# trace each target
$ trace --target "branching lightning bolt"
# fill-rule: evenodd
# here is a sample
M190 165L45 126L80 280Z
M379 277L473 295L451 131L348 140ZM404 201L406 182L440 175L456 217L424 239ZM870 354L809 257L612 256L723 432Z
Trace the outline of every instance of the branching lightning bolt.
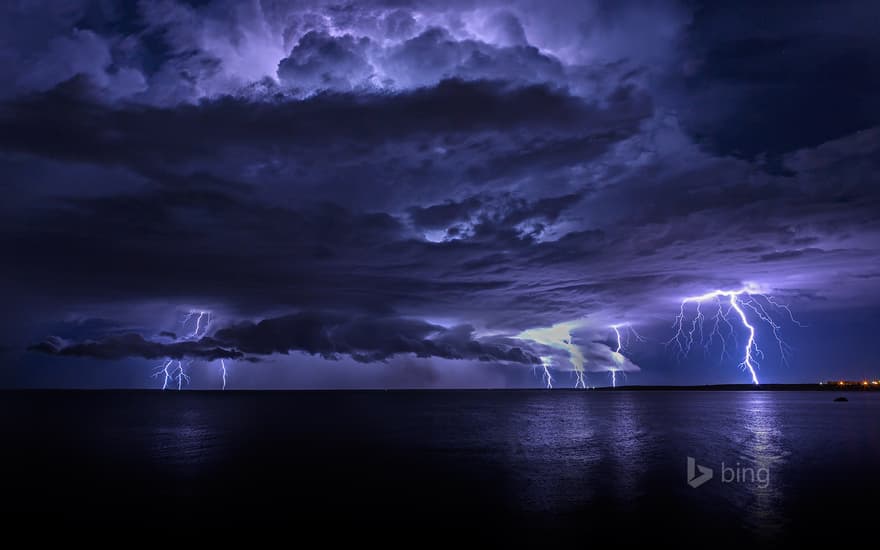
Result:
M163 384L162 389L165 390L172 379L172 375L169 369L173 362L173 360L169 359L163 365L159 365L156 369L153 375L153 378L158 378L159 376L163 376Z
M617 345L615 352L617 355L621 355L622 343L619 325L613 325L612 328L615 332ZM612 387L616 387L616 373L617 369L614 367L611 368Z
M178 390L182 389L183 382L190 383L190 378L185 372L182 361L178 360L177 363L177 368L174 372L176 373L175 378L177 381L178 386Z
M770 313L771 310L782 311L795 325L802 326L794 317L789 307L777 301L773 297L763 293L756 287L750 285L736 290L715 290L702 295L687 297L682 300L680 310L673 325L676 330L675 335L666 344L676 343L680 354L687 355L698 339L707 351L717 337L720 341L722 358L728 354L727 343L728 338L736 339L736 333L730 317L736 318L746 330L748 335L745 345L742 349L742 360L739 364L740 368L747 371L755 385L759 384L757 372L765 353L757 345L755 325L751 323L745 309L750 310L757 319L769 327L777 343L782 361L786 364L792 349L783 341L780 331L782 326L774 320ZM686 323L686 306L691 303L695 304L695 314L691 322ZM712 303L714 308L709 317L703 312L702 305L707 302ZM711 323L711 329L706 336L704 329L706 322Z
M546 357L542 357L543 376L542 377L545 382L547 389L552 389L553 387L552 383L553 379L549 369L551 362L550 358Z
M153 375L154 379L162 376L163 380L162 390L168 389L169 385L176 382L177 389L181 390L184 383L188 384L192 379L186 374L186 367L192 362L185 363L180 360L169 359L164 363L155 368ZM175 338L175 342L197 340L207 335L214 317L210 311L199 310L197 311L190 311L185 314L181 322L184 329L192 323L192 330L180 338ZM220 358L220 371L222 382L222 389L226 390L228 373L225 360ZM176 368L172 368L176 363Z
M210 312L204 311L191 311L184 317L183 322L184 328L192 318L195 317L195 321L193 329L186 338L189 339L195 339L205 335L212 320L212 316ZM204 326L202 324L205 317L207 317Z
M568 352L575 377L575 388L586 388L586 382L584 365L586 360L582 351L577 345L573 344L571 332L583 325L580 321L570 321L568 322L558 323L550 327L535 328L526 330L514 337L518 339L533 341L553 348L563 350ZM552 356L541 356L541 363L543 370L542 379L548 389L552 389L554 380L549 369L554 365Z

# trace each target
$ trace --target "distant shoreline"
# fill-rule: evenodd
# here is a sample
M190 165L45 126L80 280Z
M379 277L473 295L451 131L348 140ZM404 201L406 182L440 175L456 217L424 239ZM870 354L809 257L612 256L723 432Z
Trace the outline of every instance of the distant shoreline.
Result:
M808 384L800 384L723 384L683 386L629 385L616 388L608 387L594 388L601 391L616 391L620 390L647 391L669 390L676 391L828 391L867 392L880 391L880 386L874 385L854 385L820 384L816 383Z

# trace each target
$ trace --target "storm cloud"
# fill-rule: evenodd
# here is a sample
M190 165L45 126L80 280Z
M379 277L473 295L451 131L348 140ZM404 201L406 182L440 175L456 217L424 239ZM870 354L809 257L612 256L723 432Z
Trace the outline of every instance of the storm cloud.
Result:
M176 359L201 359L209 361L220 359L236 359L244 356L241 352L224 349L205 341L165 343L151 341L138 334L126 334L118 336L111 336L99 341L88 341L69 344L57 338L51 338L30 347L29 350L48 354L75 357L86 357L98 359L116 360L134 357L149 359L171 358Z
M541 384L535 365L571 370L568 353L516 338L522 332L574 322L588 328L572 335L591 373L619 369L661 384L668 376L712 381L719 371L675 371L675 359L662 348L681 297L753 282L819 324L840 318L869 318L880 304L880 192L880 113L876 108L876 34L868 23L877 5L855 0L838 9L744 2L742 18L723 7L677 2L355 2L184 2L161 0L116 7L94 2L15 4L0 7L0 162L5 200L0 203L0 285L10 314L0 328L8 365L0 384L52 385L52 380L28 379L28 364L41 367L80 357L144 370L143 359L257 359L293 365L342 358L334 364L405 362L426 374L449 362L496 370L486 378L516 386ZM614 356L612 324L629 323L651 337ZM211 325L197 332L186 322L196 312L211 312ZM849 348L853 365L865 360L865 348ZM818 375L828 362L804 361ZM806 348L819 340L804 330Z
M472 326L461 325L448 328L416 319L394 318L368 318L348 319L341 315L304 312L259 321L240 323L217 330L212 336L170 343L146 339L138 334L130 333L92 341L69 343L57 338L51 338L30 347L31 351L55 355L104 359L120 359L134 357L149 359L165 358L207 360L250 358L298 351L332 360L346 354L358 362L384 361L395 355L410 354L423 358L464 359L532 364L540 364L540 359L521 346L501 338L475 339Z

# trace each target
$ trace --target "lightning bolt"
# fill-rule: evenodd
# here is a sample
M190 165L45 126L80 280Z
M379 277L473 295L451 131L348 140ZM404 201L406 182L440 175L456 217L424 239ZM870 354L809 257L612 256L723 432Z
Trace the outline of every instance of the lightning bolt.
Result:
M542 363L543 373L542 378L545 382L547 389L552 389L553 387L552 382L554 382L549 369L551 362L551 358L547 357L541 357Z
M204 332L206 333L213 317L209 311L190 311L184 318L183 322L184 326L195 316L195 322L193 330L188 336L188 339L195 339L205 335L201 331L204 327ZM207 315L207 322L203 328L202 325L203 320Z
M619 328L619 325L612 325L611 329L615 332L617 345L615 352L615 360L617 360L619 355L621 357L622 343L621 336ZM616 387L616 373L617 369L614 367L611 368L612 387Z
M192 323L192 330L180 338L175 338L175 342L196 340L207 335L213 320L213 315L209 310L188 311L183 317L181 323L184 329ZM182 361L178 360L176 362L176 368L171 368L175 363L174 359L168 359L166 362L156 368L153 374L153 378L163 377L162 390L168 389L169 385L176 382L178 390L181 390L184 383L189 384L191 379L186 373L185 367ZM225 390L227 385L228 373L225 361L221 357L220 362L220 371L222 382L222 389ZM186 367L192 363L188 362Z
M620 353L622 348L621 334L620 333L619 329L619 325L612 325L612 327L611 327L614 331L616 336L617 346L615 353Z
M619 324L611 325L611 329L615 332L616 346L614 353L613 358L618 364L623 364L624 360L622 353L624 346L621 330L623 328L627 329L626 336L627 344L631 335L639 342L645 342L645 340L629 323ZM625 377L625 373L622 369L612 366L610 370L612 382L612 387L616 387L616 374L619 370Z
M201 322L205 314L205 312L200 312L196 320L196 323L194 331L194 336L198 336L200 329Z
M575 388L586 388L585 372L584 365L586 360L580 348L572 343L572 331L582 326L582 321L571 321L556 324L550 327L527 329L514 337L518 339L534 341L541 344L568 352L570 361L575 375ZM553 378L550 373L550 369L553 360L551 356L541 357L543 372L543 379L548 389L552 389Z
M172 379L171 371L169 371L169 367L172 365L173 361L170 359L162 365L159 365L152 376L154 378L158 378L160 375L163 376L163 384L162 389L165 390Z
M176 377L178 388L176 389L181 390L183 382L190 383L190 377L186 374L181 360L177 360L177 369L173 372L176 372L175 379Z
M742 350L742 360L739 364L740 368L748 372L754 385L758 385L759 381L756 372L760 365L759 360L764 358L764 353L758 346L756 338L756 328L746 312L746 308L753 313L756 319L769 327L776 341L783 363L787 363L791 349L783 340L780 332L781 326L771 316L770 311L784 312L795 325L802 326L794 317L789 307L777 301L751 284L735 290L716 290L697 296L686 297L682 300L679 313L673 325L676 330L675 335L666 344L676 343L680 354L687 355L698 339L707 351L716 338L720 340L722 348L722 358L728 353L727 346L728 336L736 341L736 334L731 318L738 320L749 336ZM686 323L686 308L688 304L695 304L695 314L691 322ZM707 317L702 307L706 303L712 304L711 317ZM707 322L711 322L711 329L707 336L703 330Z
M574 387L577 388L579 387L586 390L585 379L585 373L580 370L574 372L575 374L576 382Z

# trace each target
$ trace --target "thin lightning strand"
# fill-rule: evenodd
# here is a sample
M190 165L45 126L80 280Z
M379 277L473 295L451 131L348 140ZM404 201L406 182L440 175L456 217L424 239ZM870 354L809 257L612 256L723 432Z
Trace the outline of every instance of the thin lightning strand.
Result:
M624 339L629 342L631 336L639 342L643 342L647 341L628 323L623 324L616 324L609 327L615 332L616 346L613 356L614 360L622 364L624 360L622 353L624 346ZM618 371L625 375L625 371L613 366L610 369L612 383L612 387L616 387L616 375ZM624 337L621 332L621 328L627 328L626 336Z
M579 321L570 321L556 324L550 327L535 328L526 330L519 334L514 338L532 341L554 348L567 351L575 376L575 388L586 388L586 379L584 365L586 360L580 348L572 343L572 331L582 325ZM553 365L553 358L549 356L541 356L543 372L542 378L548 389L552 389L553 379L549 368Z
M622 344L620 331L619 330L619 325L613 325L612 328L614 331L616 336L617 346L616 350L615 351L616 353L620 353L622 348Z
M631 324L627 323L622 324L616 324L611 326L615 333L617 346L616 353L622 353L623 349L628 346L631 339L634 339L638 342L644 343L648 340L641 336ZM622 333L620 329L626 329L626 331Z
M742 360L738 366L748 372L754 384L758 385L757 369L760 365L758 359L765 357L756 340L756 329L746 313L746 307L760 321L769 327L777 343L782 361L786 363L792 349L783 340L780 333L781 327L770 314L771 310L783 311L794 324L802 326L794 317L789 307L762 293L752 286L748 286L735 290L715 290L702 295L687 297L682 300L680 310L673 325L677 332L667 344L674 343L678 346L680 354L687 355L697 340L708 349L717 337L722 344L722 358L727 352L727 337L735 338L734 327L730 320L734 313L748 333L748 337L742 352ZM715 302L716 308L711 315L712 328L707 337L704 333L704 328L707 318L701 306L707 302ZM695 303L695 315L686 328L686 306L691 303Z
M197 340L207 335L213 320L212 312L203 310L190 311L185 314L181 322L185 330L188 325L194 320L192 331L190 331L180 338L175 339L176 342ZM190 384L191 379L186 373L184 365L180 360L176 361L176 368L171 368L176 360L168 359L165 363L155 368L153 378L163 377L162 390L168 389L169 384L177 382L177 389L181 390L184 383ZM220 371L222 382L222 390L226 389L228 377L228 372L224 361L221 357L220 364ZM191 364L191 360L187 365Z
M193 337L197 337L200 330L200 324L202 319L204 315L204 312L199 312L198 316L196 319L195 327L193 333Z
M543 358L542 356L542 361L543 373L542 377L546 384L547 389L552 389L553 387L552 383L553 379L549 370L550 362L549 358Z
M169 371L169 367L172 365L173 361L169 359L166 363L157 367L153 375L153 379L163 375L163 384L162 389L165 390L172 379L171 371Z
M179 359L177 362L176 378L178 385L178 390L181 390L183 382L190 383L190 377L185 373L184 368L181 361Z
M194 316L195 320L193 331L188 334L187 339L195 339L203 336L202 331L208 332L208 325L211 321L211 313L208 311L192 311L187 313L183 320L183 324L185 327ZM207 324L203 327L202 323L207 315Z
M743 324L749 330L749 336L746 345L744 359L742 363L748 370L755 385L759 384L752 358L752 352L753 348L760 353L755 343L755 327L749 323L745 313L739 305L735 294L731 294L729 297L731 305L739 315Z
M622 346L621 333L620 335L619 325L613 325L612 328L616 334L617 347L615 351L618 355L621 353ZM612 367L611 371L612 385L613 388L616 388L616 368Z

